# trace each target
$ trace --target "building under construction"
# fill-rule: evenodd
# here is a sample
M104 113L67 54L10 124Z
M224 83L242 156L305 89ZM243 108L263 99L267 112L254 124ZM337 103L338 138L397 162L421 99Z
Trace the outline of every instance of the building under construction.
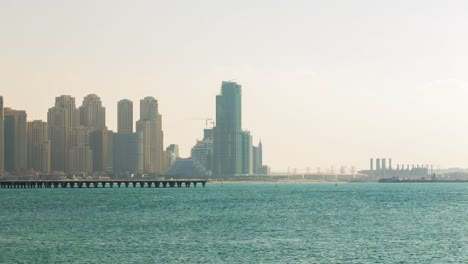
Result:
M392 165L392 159L388 159L388 165L387 163L387 159L383 158L375 158L375 165L374 160L372 157L370 160L370 170L364 170L359 172L359 173L367 175L370 177L381 178L388 178L397 177L403 179L407 178L410 179L418 179L426 177L429 175L429 165L420 165L398 164L395 166Z

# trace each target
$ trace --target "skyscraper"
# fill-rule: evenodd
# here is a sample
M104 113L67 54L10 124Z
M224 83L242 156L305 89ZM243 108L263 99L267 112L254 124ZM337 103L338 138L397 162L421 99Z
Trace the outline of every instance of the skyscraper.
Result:
M237 175L242 174L242 132L241 99L241 86L234 82L222 82L221 93L220 95L216 96L216 127L214 127L214 152L213 171L214 175Z
M85 97L82 105L79 109L80 113L80 125L87 127L91 131L98 130L102 130L106 128L105 109L102 105L100 98L94 94L90 94Z
M68 95L63 95L55 98L55 106L49 109L47 122L49 126L49 138L51 142L51 171L59 171L68 172L70 168L68 168L70 157L69 158L70 150L70 133L72 128L79 126L79 112L76 107L74 98Z
M4 105L3 96L0 96L0 172L4 171L5 167L4 166L4 151L5 153L4 144Z
M109 160L107 149L107 144L108 142L107 137L108 133L106 125L105 109L102 105L101 98L94 94L89 94L84 99L82 105L79 109L80 113L80 125L87 128L89 132L89 144L93 154L93 171L98 172L103 172L107 170L107 164Z
M38 172L43 172L47 173L50 172L50 162L51 152L50 154L51 147L50 140L49 142L48 124L42 121L35 120L37 121L27 122L28 150L28 168Z
M75 99L75 98L68 95L63 95L55 98L55 106L57 107L66 109L67 117L67 124L65 124L69 127L75 127L79 126L79 112L76 106Z
M92 172L93 167L92 165L93 157L92 159L93 154L89 144L89 128L82 126L78 127L75 127L71 129L70 137L71 141L70 140L71 146L70 150L69 171L72 173L87 173Z
M89 132L89 145L93 153L93 172L103 172L107 171L110 164L108 164L109 160L109 156L112 156L112 153L108 153L108 144L110 140L108 139L109 135L113 132L105 129L99 129L101 130L96 130Z
M259 157L259 165L262 166L263 166L263 148L262 141L260 141L258 145Z
M160 174L164 173L165 169L165 159L163 143L162 118L158 111L158 101L152 97L147 97L140 101L140 119L137 123L137 132L143 134L143 170L145 173Z
M113 149L114 144L113 143L113 138L115 134L113 131L109 130L107 130L106 141L106 157L105 155L106 161L104 171L108 173L113 173L114 171Z
M115 173L131 172L138 173L143 172L143 137L142 133L132 133L128 134L124 133L116 133L113 137L113 169Z
M27 120L27 116L25 111L14 110L10 108L4 108L4 131L5 153L5 170L10 172L15 171L22 171L28 169L27 154L27 129L26 124Z
M263 152L262 147L262 142L260 141L258 145L259 146L253 146L253 173L256 174L260 174L261 168L263 166L263 162L262 153Z
M247 175L253 174L253 168L252 137L249 131L243 131L242 134L242 174Z
M133 102L127 99L123 99L118 102L118 133L133 133Z
M118 123L118 132L113 135L113 171L116 173L143 173L143 133L133 133L133 102L127 99L123 99L118 102L118 117L117 115Z

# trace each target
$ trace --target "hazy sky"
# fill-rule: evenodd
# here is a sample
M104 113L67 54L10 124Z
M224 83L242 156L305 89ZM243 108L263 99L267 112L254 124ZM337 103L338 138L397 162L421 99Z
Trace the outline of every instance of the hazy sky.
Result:
M0 0L0 95L4 95L6 106L27 110L29 119L46 119L47 109L53 105L55 96L66 94L75 96L79 106L86 94L97 93L107 110L107 126L115 131L117 101L124 98L133 99L136 121L141 97L150 95L159 100L166 146L174 142L180 145L182 155L187 157L196 139L201 137L205 122L191 118L215 117L215 96L219 93L221 81L234 79L243 86L243 127L254 135L255 142L262 138L264 146L264 160L276 170L285 171L289 167L299 169L348 165L367 169L370 157L392 157L394 163L419 163L439 165L443 167L468 167L468 20L468 1L394 0L390 1L366 0L281 1L269 0L128 1Z

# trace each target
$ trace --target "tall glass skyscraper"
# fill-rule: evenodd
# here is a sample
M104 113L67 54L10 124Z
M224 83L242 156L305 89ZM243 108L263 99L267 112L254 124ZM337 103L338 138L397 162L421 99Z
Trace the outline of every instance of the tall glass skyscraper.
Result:
M242 174L243 161L242 154L242 127L241 104L241 86L235 82L222 82L221 94L216 97L216 126L214 129L213 172L215 176L224 175L237 175Z

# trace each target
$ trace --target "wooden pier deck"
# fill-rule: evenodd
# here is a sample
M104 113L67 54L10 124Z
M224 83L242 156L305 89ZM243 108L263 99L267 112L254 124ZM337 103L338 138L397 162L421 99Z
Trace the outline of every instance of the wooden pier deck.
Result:
M98 179L94 180L8 180L0 181L0 189L7 189L14 188L12 189L25 188L96 188L103 188L108 187L112 188L116 186L120 188L121 186L128 187L145 187L149 188L153 187L156 188L163 187L161 188L172 187L188 187L192 186L195 187L200 183L204 188L208 180L186 179L160 180L121 180L115 179L107 180Z

